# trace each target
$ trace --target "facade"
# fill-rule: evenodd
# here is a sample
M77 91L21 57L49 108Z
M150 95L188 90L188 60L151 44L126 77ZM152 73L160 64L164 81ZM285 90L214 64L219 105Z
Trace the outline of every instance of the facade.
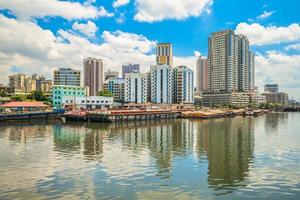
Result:
M125 76L125 102L130 103L143 103L147 102L148 96L148 88L149 90L148 81L148 74L146 74L138 72L134 72L130 73L127 73Z
M266 84L265 87L265 92L276 93L278 93L279 89L278 84Z
M122 78L125 78L125 76L127 73L136 72L140 72L140 65L138 64L126 64L128 65L123 65L122 68Z
M165 65L153 65L150 67L151 87L151 102L160 104L161 103L172 104L173 102L174 87L173 76L173 70L171 66Z
M267 103L272 103L284 105L288 105L289 97L288 99L288 94L286 93L281 92L279 93L268 92L261 94L264 95L266 98Z
M45 80L41 82L41 91L45 93L50 93L51 91L51 89L53 85L53 81L51 80Z
M250 104L255 105L259 105L264 104L268 101L266 101L266 96L253 92L252 93L248 93L248 94L250 98Z
M232 30L227 30L223 31L212 33L213 34L209 37L208 52L208 87L210 92L230 92L238 90L238 78L239 58L238 53L239 55L239 36L235 35Z
M70 68L59 68L58 70L54 70L54 85L63 85L76 86L80 86L81 84L81 74L80 70L74 70Z
M174 82L174 103L193 103L194 101L194 75L193 71L189 68L185 66L178 66L174 68L174 76L173 74Z
M249 70L250 66L249 59L249 42L247 37L243 35L239 35L239 41L238 50L239 48L238 56L239 60L238 75L238 90L242 92L247 92L249 89Z
M197 94L201 94L203 92L208 90L208 62L207 58L205 58L201 56L200 55L197 59L196 68L196 90Z
M26 88L25 89L26 79L26 75L21 73L17 73L17 74L10 75L9 78L9 86L10 88L14 88L14 92L15 91L25 92Z
M254 91L255 89L255 54L249 51L249 89L250 91Z
M65 107L70 106L74 106L78 109L89 109L87 110L96 109L111 108L113 103L113 97L94 96L79 97L77 96L64 96L62 100L62 106Z
M37 87L37 80L33 78L29 77L28 76L25 80L25 92L27 93L31 93L29 92L35 91L37 90L36 85Z
M84 86L89 87L89 93L88 95L92 96L96 96L97 92L102 90L103 82L103 63L101 59L98 59L89 57L89 58L84 59L83 63L84 77Z
M78 86L60 85L56 85L52 87L52 97L53 107L59 108L63 106L63 98L66 96L72 96L73 98L78 97L83 97L87 96L88 92L88 89L85 87Z
M232 92L234 93L204 93L202 97L203 103L203 105L208 106L213 106L217 105L230 106L242 107L246 107L250 105L250 96L246 93Z
M112 79L116 79L119 78L119 72L115 71L108 70L108 71L104 73L105 81Z
M156 48L156 64L159 65L168 65L172 67L173 65L173 55L172 44L170 43L159 43Z
M125 79L119 78L118 79L114 79L106 81L103 86L104 87L103 89L107 91L109 91L114 95L113 97L115 102L124 103L125 99Z

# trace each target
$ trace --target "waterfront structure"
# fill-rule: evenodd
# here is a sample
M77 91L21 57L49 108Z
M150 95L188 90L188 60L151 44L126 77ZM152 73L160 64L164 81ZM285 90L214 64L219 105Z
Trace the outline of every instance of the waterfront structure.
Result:
M104 73L105 81L112 79L116 79L119 78L119 72L115 71L108 70L108 71Z
M288 95L289 94L282 92L266 92L261 95L264 95L266 98L267 103L272 103L284 105L288 105L288 100L289 102Z
M279 89L278 84L266 84L265 87L265 92L276 93L278 93Z
M243 35L239 35L238 38L239 38L238 45L238 65L239 63L238 70L238 90L241 92L247 92L249 89L249 72L250 68L249 55L249 42L247 37Z
M87 110L96 109L111 108L113 104L113 97L95 96L84 96L86 97L80 96L64 96L62 99L62 106L64 107L73 106L78 109L89 109Z
M132 72L131 73L127 73L125 76L125 102L130 103L143 103L147 102L148 96L148 88L149 90L148 81L148 73Z
M140 65L138 64L125 64L127 65L122 65L122 78L125 78L125 75L128 73L136 72L140 72Z
M59 68L58 70L54 70L54 85L63 85L76 86L80 86L81 84L81 74L80 70L74 70L70 68Z
M112 93L115 102L124 103L125 99L125 79L119 78L118 79L114 79L108 80L104 83L103 88L103 89Z
M246 93L237 92L234 92L230 93L203 93L202 98L203 96L203 105L209 106L213 106L220 105L227 106L246 107L250 105L250 96Z
M255 91L255 54L253 52L249 51L249 90L251 91Z
M49 108L49 105L44 104L43 102L36 101L30 102L32 101L21 101L19 102L9 102L5 104L1 105L0 104L0 108L8 109L12 110L16 110L21 111L19 110L24 110L29 111L27 110L34 111L44 111Z
M153 65L150 67L151 87L151 102L160 104L161 103L172 104L173 102L174 87L173 70L170 65Z
M176 103L193 103L194 101L194 74L192 70L186 66L178 66L174 68L173 72L174 74L173 75L174 83L173 81L174 87L173 85L174 91L174 98L173 102Z
M62 101L65 96L82 97L83 97L87 96L88 92L88 88L86 87L77 86L63 85L54 85L52 88L52 97L53 107L59 108L62 107L63 102Z
M103 82L103 61L100 59L93 58L89 57L89 58L84 59L83 64L84 82L84 86L89 87L89 93L88 95L92 96L96 96L97 92L102 90Z
M172 67L173 65L173 53L172 44L170 43L158 43L156 49L156 64L159 65L168 65Z
M203 92L208 90L208 62L207 58L205 58L201 56L200 55L197 59L196 64L196 90L197 94L201 94Z
M17 73L17 74L10 75L9 78L9 87L14 89L14 91L23 92L25 92L26 75L21 73Z
M210 92L230 92L238 90L238 83L239 53L239 37L231 30L226 30L224 31L216 32L212 34L209 38L208 51L208 87Z

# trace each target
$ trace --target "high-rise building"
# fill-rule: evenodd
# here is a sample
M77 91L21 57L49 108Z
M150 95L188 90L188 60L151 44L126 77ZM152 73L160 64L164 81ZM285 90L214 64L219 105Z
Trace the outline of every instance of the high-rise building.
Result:
M89 95L92 96L96 96L97 92L102 90L103 84L103 63L101 59L98 59L89 57L89 58L84 59L83 63L84 77L84 86L90 87L89 88Z
M255 54L250 51L249 52L249 89L250 91L254 91L255 89Z
M149 89L148 82L148 74L144 73L137 72L133 72L131 73L127 73L125 76L125 102L138 103L143 103L147 102L148 96L147 98L148 92L148 87Z
M51 80L45 80L41 82L41 91L47 93L51 92L52 84L53 86L53 81Z
M157 65L161 65L165 64L171 66L172 68L173 64L173 55L172 44L170 43L159 43L156 48L156 63Z
M242 92L246 92L249 91L249 66L250 68L249 61L249 42L247 37L243 35L239 35L239 39L238 48L239 49L238 54L239 61L238 74L238 90Z
M213 34L209 37L208 63L208 80L209 78L208 85L209 91L214 92L229 92L238 90L238 79L239 57L238 58L239 50L239 37L231 30L227 30L223 31L212 33Z
M26 79L26 75L21 73L17 73L17 74L10 75L9 78L9 86L10 88L14 88L15 91L18 91L25 92L26 88L25 90Z
M193 103L194 101L194 75L192 70L186 66L178 66L174 68L174 103Z
M153 65L150 67L151 79L151 102L156 103L163 103L172 104L173 102L173 94L174 90L173 86L173 69L168 65Z
M107 91L110 91L113 95L115 103L116 102L123 103L125 99L125 79L119 78L117 79L110 79L105 82L103 86L103 89Z
M122 68L122 78L125 78L125 76L127 73L136 72L140 72L140 65L138 64L126 64L128 65L123 65Z
M58 70L54 70L54 85L63 85L76 86L80 86L81 84L81 74L80 70L74 70L70 68L59 68Z
M196 68L196 90L198 94L201 94L203 92L208 90L208 62L207 58L205 58L201 56L200 55L197 59Z
M108 71L104 73L105 81L119 78L119 72L115 71L108 70Z
M265 87L265 92L278 93L279 89L278 84L266 84Z
M25 92L27 93L31 93L29 92L35 91L37 90L36 86L37 84L36 82L37 80L31 77L27 77L25 81Z

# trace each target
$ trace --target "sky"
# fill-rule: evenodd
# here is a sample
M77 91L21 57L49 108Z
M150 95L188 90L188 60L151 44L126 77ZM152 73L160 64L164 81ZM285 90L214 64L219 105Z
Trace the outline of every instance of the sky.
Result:
M249 38L250 48L256 55L255 63L256 71L255 84L262 91L265 83L278 83L280 91L288 92L291 99L300 100L300 16L299 12L300 0L175 0L63 0L0 0L0 83L8 83L8 74L20 72L30 75L36 72L52 79L53 70L62 67L69 67L81 70L83 59L87 57L103 58L105 72L109 69L121 72L121 64L136 63L140 64L143 72L149 71L151 65L155 64L155 47L158 42L169 42L173 44L174 58L175 65L186 65L195 70L197 55L207 56L208 44L208 38L212 32L228 29L232 29L238 34L244 34Z

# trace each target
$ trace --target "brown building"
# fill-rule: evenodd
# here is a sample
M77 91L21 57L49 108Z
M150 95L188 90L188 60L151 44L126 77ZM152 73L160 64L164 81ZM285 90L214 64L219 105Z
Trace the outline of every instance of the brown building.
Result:
M96 96L97 92L102 90L103 84L103 61L100 59L93 58L89 57L89 58L84 59L83 63L84 77L84 86L90 87L89 88L89 95L92 96Z

